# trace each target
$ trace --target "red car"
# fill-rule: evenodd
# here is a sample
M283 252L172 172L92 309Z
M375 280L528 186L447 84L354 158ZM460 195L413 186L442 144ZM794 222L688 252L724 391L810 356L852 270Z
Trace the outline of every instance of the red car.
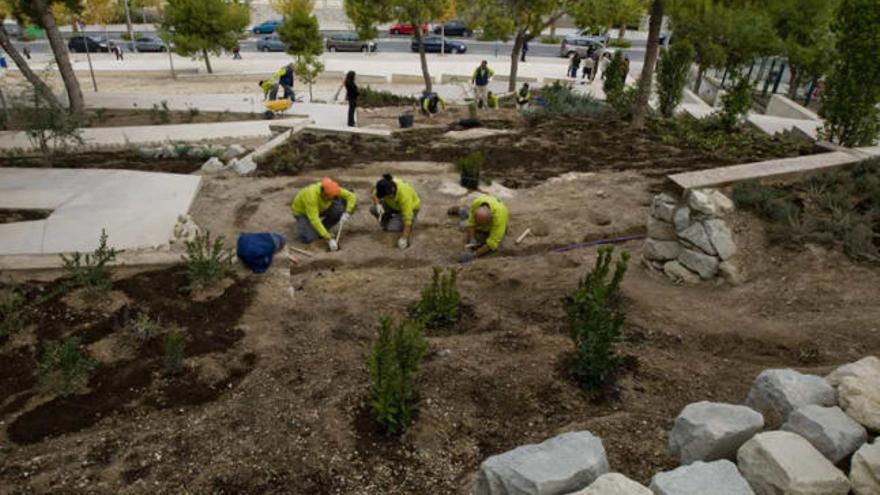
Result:
M397 24L392 25L389 31L391 35L412 35L414 30L414 25L410 24L397 23ZM428 25L423 23L422 28L422 32L427 34L428 30Z

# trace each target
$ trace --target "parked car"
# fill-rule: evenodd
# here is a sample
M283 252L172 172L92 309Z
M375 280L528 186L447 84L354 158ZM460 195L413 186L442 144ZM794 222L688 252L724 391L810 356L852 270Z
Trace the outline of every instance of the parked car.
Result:
M605 45L600 38L591 37L568 36L563 39L560 46L560 57L571 57L576 51L583 59L592 50L605 50Z
M288 47L280 38L276 33L272 35L264 36L257 40L256 45L257 50L263 52L282 51L286 51Z
M362 41L356 33L352 32L345 32L331 35L326 40L326 47L329 52L340 51L352 51L375 52L377 48L376 42L370 41Z
M157 36L147 35L139 35L135 42L135 47L138 52L166 52L168 48L163 40Z
M469 29L463 21L454 20L448 22L442 26L437 26L433 29L435 34L445 34L445 36L458 36L469 37L473 35L473 30Z
M71 52L85 53L88 47L88 52L108 52L116 45L111 41L102 37L77 35L69 39L68 46L68 50Z
M607 45L610 39L610 34L608 30L601 32L593 32L588 28L579 31L574 37L589 38L599 40L604 44ZM566 37L572 37L571 35Z
M440 36L428 36L422 39L426 52L431 53L440 53L443 40ZM446 39L445 42L445 53L457 53L461 54L467 52L467 47L463 42L454 40ZM414 39L411 44L411 50L414 52L418 52L420 48L419 43Z
M6 20L8 21L3 21L3 26L9 37L16 38L20 36L22 31L18 23L14 21L10 21Z
M283 21L277 20L269 20L257 25L256 24L252 29L253 34L271 34L275 32L277 28Z
M412 24L397 23L390 27L389 32L392 35L412 35L414 31L414 25ZM428 33L428 25L423 23L422 28L422 33Z

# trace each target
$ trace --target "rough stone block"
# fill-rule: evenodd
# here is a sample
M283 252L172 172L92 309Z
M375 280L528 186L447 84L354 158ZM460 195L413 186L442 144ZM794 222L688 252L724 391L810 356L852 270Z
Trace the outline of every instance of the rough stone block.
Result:
M678 233L679 237L688 243L698 248L706 254L715 256L716 252L711 242L706 228L703 224L698 222L693 224L684 230Z
M584 489L570 495L652 495L652 491L640 484L618 473L608 473L601 476L594 482Z
M797 409L790 415L786 423L782 425L782 430L789 431L796 433L807 440L835 465L854 452L867 441L867 432L863 427L848 416L838 407L825 407L814 405L808 405Z
M850 376L843 379L837 389L840 406L848 415L871 431L880 432L880 377L872 376Z
M646 234L648 238L666 241L677 241L677 235L673 224L657 219L652 216L650 216L647 222L646 229Z
M676 199L666 193L662 193L654 197L651 209L651 215L660 220L671 223L676 203Z
M880 441L875 440L873 444L865 444L854 454L851 463L850 478L853 492L857 495L873 495L880 494Z
M836 404L836 396L834 390L824 378L817 376L803 374L791 369L768 369L759 374L752 386L746 399L746 405L762 413L768 425L777 425L786 419L791 412L800 407L813 404L824 406L832 406Z
M647 259L655 261L661 261L674 260L679 256L681 249L680 244L676 241L659 241L651 239L647 239L643 245L643 254Z
M689 464L695 461L712 461L722 459L735 459L738 448L763 428L764 420L761 414L746 406L704 401L687 405L675 420L669 439L669 447L673 454L679 457L681 464Z
M539 444L525 445L504 453L490 457L482 463L477 478L476 495L496 495L519 494L550 495L565 494L589 485L602 475L608 472L609 467L604 448L600 439L585 431L567 433L551 438Z
M653 477L650 487L655 495L755 495L753 491L732 462L725 460L720 460L709 463L699 461L670 471L658 473Z
M787 431L776 431L758 434L742 446L737 455L739 468L757 495L778 495L782 494L803 495L847 495L850 488L848 478L806 440L798 435Z
M238 157L242 155L247 151L245 147L241 145L237 144L232 144L223 151L222 157L224 161L228 161Z
M674 260L666 262L663 266L663 273L674 282L679 283L696 283L700 281L700 277L677 261Z
M825 377L832 386L838 386L843 379L847 377L880 377L880 359L874 356L868 356L858 361L840 366Z
M703 279L711 279L718 271L719 262L717 258L691 249L683 249L679 252L678 260L682 265L698 274Z
M240 175L247 175L257 170L257 164L249 157L245 157L241 159L234 159L231 163L232 168Z
M726 260L732 257L736 252L736 248L731 231L723 220L717 219L711 219L704 222L705 229L712 246L721 260Z
M676 209L673 214L673 224L676 231L679 232L684 230L690 226L691 222L691 211L689 207L685 206Z
M730 261L724 261L719 264L719 273L730 285L740 285L743 281L743 277L737 265Z
M215 157L211 157L202 165L200 170L207 173L214 173L222 171L228 168L219 158Z
M712 189L707 193L710 199L716 207L716 214L723 214L734 210L735 207L733 201L730 199L720 191L716 189Z
M688 204L691 209L702 214L710 216L715 216L717 212L716 206L709 195L700 190L695 190L690 192L688 199Z

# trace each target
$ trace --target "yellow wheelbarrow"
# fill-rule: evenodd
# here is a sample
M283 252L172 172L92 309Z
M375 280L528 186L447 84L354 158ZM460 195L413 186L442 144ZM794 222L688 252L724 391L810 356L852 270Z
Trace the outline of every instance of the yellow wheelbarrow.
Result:
M278 100L263 101L263 106L267 109L264 113L264 117L270 120L278 116L283 116L286 111L292 107L292 100L285 98Z

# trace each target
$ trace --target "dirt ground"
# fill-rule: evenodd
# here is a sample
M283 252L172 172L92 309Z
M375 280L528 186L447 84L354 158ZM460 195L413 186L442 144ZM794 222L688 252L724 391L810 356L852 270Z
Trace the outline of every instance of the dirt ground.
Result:
M264 118L260 115L224 112L192 112L170 111L158 108L151 110L104 109L96 110L85 110L82 127L115 127L206 123L240 121L254 120ZM28 126L28 113L12 110L8 125L8 130L26 130Z
M59 301L51 302L29 328L0 345L0 389L17 388L0 396L0 493L219 493L388 494L467 493L477 465L490 455L568 431L586 429L603 438L612 469L643 482L676 464L665 445L673 419L687 403L703 400L742 402L753 378L766 367L792 367L816 374L880 350L880 269L852 262L840 253L809 246L794 250L768 245L764 224L743 213L731 220L746 281L737 287L707 283L689 287L676 286L639 265L640 241L620 245L634 256L623 284L626 338L619 351L635 363L620 380L620 400L596 404L587 400L561 367L572 346L566 332L563 300L595 262L595 247L557 251L580 242L642 233L652 192L662 187L660 178L637 169L564 174L527 188L509 190L497 184L487 189L503 197L512 214L507 242L499 254L459 268L459 288L472 314L452 330L429 332L430 351L419 372L419 414L411 428L400 438L382 438L369 416L366 359L381 316L402 317L429 279L432 266L454 266L464 240L455 220L446 216L447 206L468 202L449 163L403 161L372 163L282 177L207 176L191 213L199 224L231 240L241 231L295 233L289 206L297 189L327 174L356 191L361 205L342 235L340 252L328 253L320 246L302 246L314 255L278 256L267 274L242 276L216 300L198 304L179 293L180 268L121 275L115 287L129 302L112 315L86 316ZM119 338L125 315L148 310L186 326L197 343L185 360L190 390L177 397L158 376L149 346L134 354L107 352ZM101 366L88 392L63 400L35 389L32 360L41 338L68 333L81 334ZM369 187L386 171L412 182L423 198L413 246L403 252L395 247L396 236L381 232L366 211ZM96 408L94 399L114 363L129 372L136 385L118 390L114 407ZM519 246L512 240L529 226L546 235L529 237ZM81 422L44 419L78 417ZM187 404L186 396L208 398Z

